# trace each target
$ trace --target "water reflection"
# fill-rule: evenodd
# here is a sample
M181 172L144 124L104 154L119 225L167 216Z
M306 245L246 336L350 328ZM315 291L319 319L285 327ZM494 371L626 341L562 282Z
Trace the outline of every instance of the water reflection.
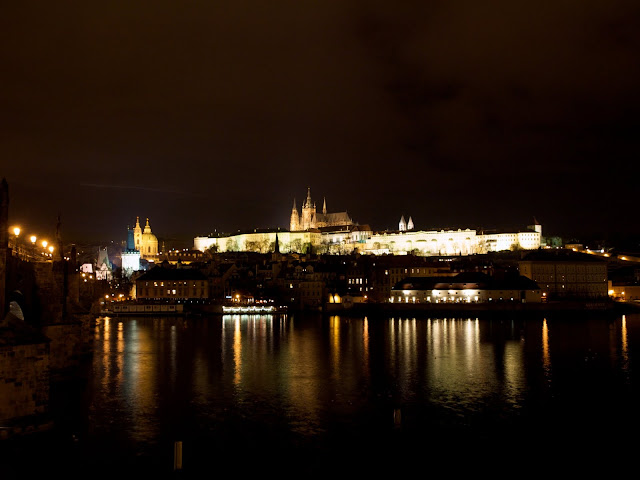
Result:
M402 426L461 425L470 429L478 422L512 421L527 411L543 410L555 405L551 391L560 392L565 405L610 401L596 396L600 390L615 398L615 374L622 372L627 383L632 381L633 338L640 330L640 315L626 316L609 323L599 320L578 323L544 319L512 320L468 318L355 318L313 315L280 316L260 315L227 315L218 317L192 319L166 318L100 318L94 331L94 363L90 410L93 433L123 437L143 450L163 435L169 438L188 431L223 443L226 435L241 436L245 442L278 434L280 438L320 438L336 429L355 432L373 428L382 429L392 423L392 412L402 406ZM574 386L582 377L588 380L575 400L563 385ZM554 389L550 388L553 349Z

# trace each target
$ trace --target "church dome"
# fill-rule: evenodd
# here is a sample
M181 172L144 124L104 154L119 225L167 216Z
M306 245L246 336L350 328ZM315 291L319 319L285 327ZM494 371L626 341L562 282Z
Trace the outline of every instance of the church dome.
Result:
M142 258L152 257L158 254L158 241L156 236L151 232L151 228L149 223L149 219L147 217L146 227L145 225L144 231L141 236L140 247L140 252Z
M155 242L157 245L157 237L152 233L143 233L142 236L142 243L145 244L151 243Z

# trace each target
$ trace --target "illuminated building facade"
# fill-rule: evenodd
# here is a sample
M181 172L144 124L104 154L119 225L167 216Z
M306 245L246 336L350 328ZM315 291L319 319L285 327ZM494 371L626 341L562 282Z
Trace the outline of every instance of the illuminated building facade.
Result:
M294 201L290 219L290 232L279 232L279 248L282 253L297 252L302 253L312 251L318 253L341 254L357 253L380 255L386 254L401 255L411 254L425 256L470 255L509 250L534 250L540 248L542 236L542 226L536 222L525 230L513 232L481 231L473 229L441 230L416 230L411 216L407 222L403 215L400 220L398 230L374 233L368 225L356 225L346 212L328 213L324 200L322 213L318 213L308 188L307 197L299 214ZM218 252L237 251L249 251L265 253L274 251L276 232L260 232L256 231L223 237L195 237L194 248L203 252L212 247Z
M220 237L196 237L194 240L194 249L204 251L212 248L217 252L249 251L263 253L275 252L275 241L278 240L278 245L280 253L303 253L307 252L321 244L322 236L321 232L316 230L308 231L285 232L267 231L261 232L257 231L252 232Z
M540 286L545 296L550 297L606 297L608 293L608 277L607 262L594 256L568 250L555 250L542 250L528 253L519 263L519 269L521 274L537 282Z
M121 259L123 275L130 279L133 272L140 270L140 252L135 247L135 243L134 230L129 228L128 231L126 247L121 254Z
M521 276L503 279L496 279L482 273L462 273L452 277L409 277L399 282L392 288L389 300L392 303L500 303L504 302L527 303L540 303L542 298L541 290L538 284L527 277Z
M192 269L181 269L165 268L156 266L136 279L136 295L137 299L172 300L203 300L209 298L209 289L208 281L205 275L198 270Z

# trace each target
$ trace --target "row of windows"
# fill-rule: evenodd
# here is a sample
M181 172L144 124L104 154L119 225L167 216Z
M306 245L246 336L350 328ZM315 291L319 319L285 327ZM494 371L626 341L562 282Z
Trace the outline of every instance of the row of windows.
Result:
M175 281L171 282L167 281L167 282L162 281L158 282L159 281L154 281L152 286L159 287L157 286L164 287L166 282L166 286L177 286L182 285L187 286L188 282L187 281L177 282ZM194 287L200 285L198 286L205 287L205 281L189 281L189 285ZM150 282L146 280L145 285L146 287L150 286Z
M171 289L157 288L150 287L152 288L141 288L138 294L141 297L173 296L184 297L196 297L200 298L205 296L205 289L195 288L190 289L188 288L175 288Z

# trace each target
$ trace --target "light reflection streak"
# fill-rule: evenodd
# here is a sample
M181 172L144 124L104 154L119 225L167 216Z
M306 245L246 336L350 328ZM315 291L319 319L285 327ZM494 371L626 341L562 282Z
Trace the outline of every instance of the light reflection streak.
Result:
M622 368L623 370L628 373L629 367L628 337L626 315L622 315L621 326L621 342L622 350L621 348Z
M505 344L504 368L505 376L505 391L507 395L507 400L516 406L519 402L519 398L520 394L523 390L524 382L524 376L523 351L521 342L512 340Z
M549 342L549 332L546 317L543 321L542 330L542 342L543 364L543 368L545 376L550 381L551 369L551 362Z
M364 373L368 378L369 372L369 331L368 318L365 316L363 323L363 334L362 338L363 342L363 357Z
M330 317L329 327L330 329L330 336L331 358L332 370L334 376L338 376L340 369L340 317L335 315Z
M390 320L390 332L389 330L390 337L390 341L389 346L390 350L389 354L391 371L395 371L396 360L395 356L396 350L396 346L395 323L395 319L392 317Z
M117 356L116 360L117 368L117 382L120 386L123 382L124 368L124 344L125 346L124 337L124 330L122 321L119 320L117 330Z
M103 388L106 390L111 383L110 379L111 373L111 362L110 355L111 357L110 339L111 323L109 317L105 317L104 321L103 332L103 359L104 373L102 381Z
M242 358L242 344L240 324L240 316L235 316L233 339L233 347L234 369L234 385L239 386L242 378L241 376Z
M170 373L171 377L171 381L175 384L176 380L177 364L177 357L176 353L177 347L177 342L176 338L177 334L175 325L171 325L170 334L170 353L171 369Z

